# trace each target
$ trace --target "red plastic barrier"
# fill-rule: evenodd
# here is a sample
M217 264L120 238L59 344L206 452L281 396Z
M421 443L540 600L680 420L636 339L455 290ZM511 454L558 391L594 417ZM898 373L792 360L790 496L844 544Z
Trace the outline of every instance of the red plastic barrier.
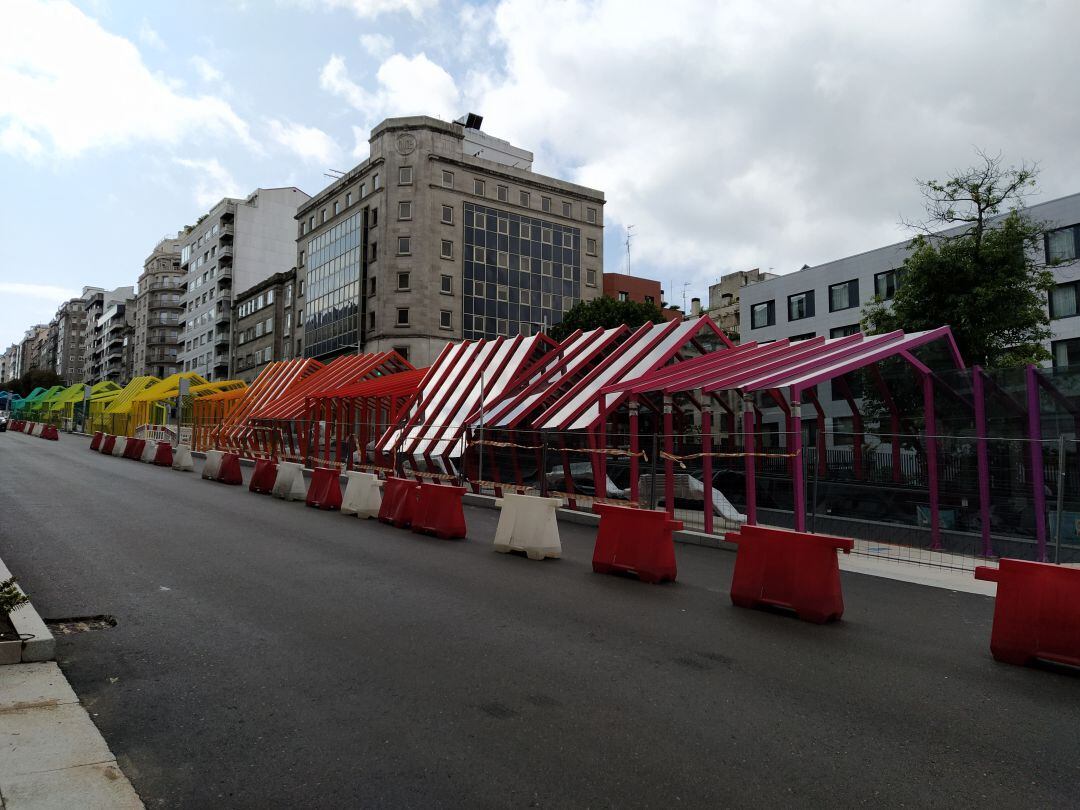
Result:
M273 460L267 459L257 459L249 484L249 491L254 493L263 494L270 494L276 481L277 471L277 464Z
M24 427L23 429L25 434L31 434L36 423L35 424L33 421L24 423Z
M1080 569L1044 563L1002 558L997 569L981 566L975 568L975 578L998 583L991 640L991 653L996 660L1014 665L1025 665L1039 659L1080 667Z
M101 453L107 455L111 455L115 445L116 436L112 435L105 435L99 448Z
M727 534L725 539L739 545L730 594L733 605L749 608L775 606L792 610L801 619L816 623L823 623L843 617L844 606L836 550L849 554L855 542L850 539L777 528L747 525L737 532Z
M328 510L339 510L342 502L342 493L339 480L339 472L335 469L315 467L312 472L312 476L305 502L307 506Z
M408 527L412 524L419 484L411 480L392 477L386 479L383 489L383 496L378 518L382 522L391 524L398 528Z
M171 467L173 462L173 449L171 444L167 441L159 441L156 446L155 456L152 461L153 465Z
M594 549L592 566L595 573L634 573L644 582L657 583L676 580L677 570L672 533L682 528L682 522L670 519L665 511L637 509L609 504L594 504L594 509L601 517Z
M216 479L218 482L230 485L242 485L243 481L239 455L235 453L227 453L222 454L221 462Z
M95 432L92 439L90 446L91 450L95 451L99 450L104 434L101 432Z
M49 424L43 426L40 438L54 441L58 441L59 435L56 426Z
M22 432L22 420L11 420L9 424L9 430L17 432Z
M462 499L467 488L463 487L425 483L421 483L415 501L412 523L412 531L436 536L441 539L456 539L466 537L467 529L463 510Z
M130 438L126 442L122 457L126 459L139 461L145 448L146 440Z

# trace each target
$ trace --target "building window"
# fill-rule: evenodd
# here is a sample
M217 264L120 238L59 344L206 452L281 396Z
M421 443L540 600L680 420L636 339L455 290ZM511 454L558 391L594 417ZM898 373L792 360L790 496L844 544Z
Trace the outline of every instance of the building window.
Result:
M474 194L480 196L485 196L485 184L484 180L478 179L474 179Z
M305 262L305 259L306 255L304 250L300 250L299 262L299 266L303 267Z
M655 300L654 296L649 295L645 295L644 298L645 303L651 304L655 304Z
M751 306L751 328L762 328L775 325L775 302L771 300L770 301L762 302Z
M1072 338L1052 342L1051 347L1053 359L1052 361L1055 368L1069 367L1080 365L1080 338Z
M441 222L444 224L453 224L453 219L454 209L452 205L444 205L441 206Z
M412 217L412 205L411 201L400 201L398 205L399 206L398 217L399 220L410 220Z
M618 300L623 302L630 301L629 293L625 291L618 291Z
M378 208L374 207L370 209L369 220L369 227L372 228L376 227L378 223Z
M1049 310L1051 319L1059 319L1077 316L1080 312L1078 290L1080 282L1071 282L1056 285L1050 292L1049 299Z
M859 286L858 279L854 279L829 286L829 299L830 313L859 306Z
M567 218L571 218L572 214L572 203L563 200L562 205L562 213L563 217Z
M406 291L410 290L410 272L397 272L397 291Z
M788 296L788 321L794 321L814 316L814 291L806 291Z
M324 207L320 212L320 224L325 223L326 219L326 210Z
M308 230L309 232L314 229L315 225L315 219L314 215L309 216Z
M376 172L373 176L373 190L377 190L381 187L380 182L380 174Z
M351 206L352 202L352 192L346 192L345 203L346 207Z
M340 210L340 205L339 201L334 201L333 206L333 215L335 215L339 214Z
M875 274L874 278L875 296L883 300L890 300L894 297L902 279L903 269L894 269Z
M407 361L409 360L409 348L406 346L399 346L392 348L396 353L401 356L401 358Z
M542 211L547 212L551 212L551 198L546 196L541 196L541 205Z
M597 210L589 206L586 210L586 221L591 224L595 224L597 221Z
M398 237L397 255L411 255L411 239L407 236Z
M452 329L452 314L450 310L440 310L440 328L447 329Z
M594 256L597 255L597 244L596 239L592 238L586 238L586 254Z
M440 280L440 293L448 295L452 294L452 288L453 276L446 274L442 274Z
M409 308L397 308L397 319L396 324L400 327L404 327L409 325Z
M399 169L399 179L398 181L399 185L411 185L413 181L412 166L401 166Z
M507 202L509 195L509 190L508 186L504 185L497 185L497 199L502 202Z
M807 340L811 339L817 336L815 332L810 332L791 336L789 339L790 342L795 342Z
M520 206L525 207L530 207L530 196L529 192L525 191L519 191L519 202Z
M377 283L377 278L374 276L370 276L368 279L368 295L373 297L376 293Z
M1048 264L1053 264L1075 260L1080 252L1080 224L1047 232L1045 239L1046 260Z
M441 240L441 258L448 259L453 259L453 244L452 240L447 240Z
M374 330L375 326L375 311L369 311L368 316L368 331Z
M454 176L453 172L446 170L442 170L442 185L447 188L453 188L454 184Z
M832 339L844 337L859 333L860 331L860 324L852 324L850 325L835 327L830 329L829 336Z
M596 270L589 267L586 271L586 285L592 287L596 287L597 283Z

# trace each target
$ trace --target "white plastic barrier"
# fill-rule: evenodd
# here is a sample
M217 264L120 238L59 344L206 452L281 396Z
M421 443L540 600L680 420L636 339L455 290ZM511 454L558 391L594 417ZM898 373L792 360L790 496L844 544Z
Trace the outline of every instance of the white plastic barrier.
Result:
M32 430L31 435L36 437L40 437L42 433L43 425L42 423L34 423Z
M305 500L307 492L301 464L293 462L280 462L278 466L277 475L272 492L272 496L287 500Z
M111 455L115 457L121 457L123 454L126 447L127 437L117 435Z
M218 477L223 455L223 451L217 450L207 450L205 456L205 461L202 470L201 476L203 479L216 480Z
M156 454L157 442L153 440L146 440L143 451L140 458L140 462L148 463L152 462Z
M184 444L180 444L174 449L172 469L182 471L193 471L194 466L190 446Z
M340 510L342 514L355 515L361 518L368 518L377 517L381 507L382 498L380 489L382 483L375 474L364 472L350 471L345 473L347 483Z
M532 560L541 560L546 557L557 558L561 557L561 544L555 510L562 504L560 498L547 498L517 494L506 494L495 503L502 507L493 546L497 552L522 551Z

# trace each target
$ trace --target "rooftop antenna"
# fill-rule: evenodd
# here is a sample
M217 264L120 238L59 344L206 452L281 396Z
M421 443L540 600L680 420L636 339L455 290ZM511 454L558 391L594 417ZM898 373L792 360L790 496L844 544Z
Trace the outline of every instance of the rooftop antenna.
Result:
M690 286L690 282L683 282L682 287L683 287L682 294L682 307L684 314L687 312L686 305L686 289Z
M631 241L634 235L632 231L636 226L632 224L626 225L626 241L625 241L627 256L627 275L630 275L631 265Z

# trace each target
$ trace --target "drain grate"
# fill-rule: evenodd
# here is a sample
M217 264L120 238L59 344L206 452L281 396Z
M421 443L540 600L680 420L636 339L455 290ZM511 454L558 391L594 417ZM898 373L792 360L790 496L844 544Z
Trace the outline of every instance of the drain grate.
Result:
M117 620L113 616L106 614L99 615L51 619L46 619L45 623L55 635L68 635L106 629L116 626Z

